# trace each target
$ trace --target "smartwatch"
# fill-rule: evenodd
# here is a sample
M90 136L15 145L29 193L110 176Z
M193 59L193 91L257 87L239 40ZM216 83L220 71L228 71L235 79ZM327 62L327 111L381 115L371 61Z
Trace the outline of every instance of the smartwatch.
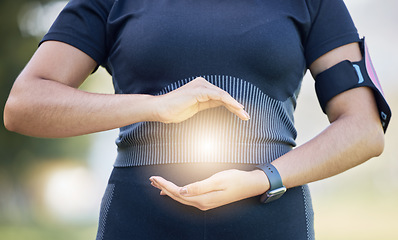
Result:
M268 203L275 200L279 199L286 191L287 190L285 186L283 185L282 180L279 173L275 167L272 164L269 163L265 164L255 166L260 169L265 173L268 178L269 183L270 185L270 189L261 196L260 201L263 203Z

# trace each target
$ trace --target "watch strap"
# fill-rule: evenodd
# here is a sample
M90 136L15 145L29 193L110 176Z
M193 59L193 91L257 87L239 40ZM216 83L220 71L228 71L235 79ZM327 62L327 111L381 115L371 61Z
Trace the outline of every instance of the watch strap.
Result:
M286 187L283 185L282 180L278 171L272 164L268 163L256 166L258 168L262 170L266 175L268 179L270 185L270 189L265 193L261 196L261 202L266 203L273 201L281 197L286 191Z

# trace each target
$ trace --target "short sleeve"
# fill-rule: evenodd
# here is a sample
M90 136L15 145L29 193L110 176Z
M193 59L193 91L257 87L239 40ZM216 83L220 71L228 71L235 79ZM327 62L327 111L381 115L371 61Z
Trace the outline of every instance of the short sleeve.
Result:
M308 0L307 2L312 21L311 27L305 42L305 55L307 64L307 68L317 59L324 54L338 47L354 42L360 41L357 30L343 0Z
M104 65L107 57L107 42L106 29L109 12L113 4L113 0L71 0L61 12L46 35L45 35L40 44L46 41L52 40L64 42L77 48L84 52L96 61L100 65Z

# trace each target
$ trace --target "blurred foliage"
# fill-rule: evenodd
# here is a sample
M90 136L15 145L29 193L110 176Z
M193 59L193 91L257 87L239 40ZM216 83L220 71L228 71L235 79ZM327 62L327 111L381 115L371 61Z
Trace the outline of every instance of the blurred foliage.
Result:
M0 129L0 190L4 192L13 193L19 196L23 195L24 190L23 183L23 175L31 166L39 161L48 161L65 158L72 159L84 159L89 143L89 136L61 139L43 139L24 136L10 132L5 129L2 123ZM3 112L4 106L13 83L20 72L26 64L37 48L39 42L39 38L32 36L23 36L18 25L18 17L21 13L21 9L28 3L32 3L32 0L0 0L0 32L1 36L0 41L0 108L2 114ZM0 197L0 220L6 217L3 210L7 208L3 198L8 197L3 194ZM50 1L42 0L36 2L44 4ZM1 115L1 122L3 122L3 114Z
M44 224L32 224L26 225L27 224L19 225L6 225L0 226L0 235L1 239L10 240L24 239L35 240L51 239L64 240L80 240L95 239L96 227L91 225L85 226L70 226L51 224L50 223Z

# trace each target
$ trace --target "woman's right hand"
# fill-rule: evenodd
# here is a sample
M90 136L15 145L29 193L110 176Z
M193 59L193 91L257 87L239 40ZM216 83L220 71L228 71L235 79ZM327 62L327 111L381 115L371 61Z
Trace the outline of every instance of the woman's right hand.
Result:
M243 120L249 120L250 118L249 114L244 110L244 106L238 102L225 91L209 82L205 78L198 77L183 86L164 95L156 96L155 114L156 118L155 120L165 123L178 123L186 120L193 116L200 111L221 106L226 107L231 112Z
M144 121L159 121L167 123L177 123L185 120L202 110L219 106L224 106L245 121L249 118L242 105L221 89L211 84L202 78L198 78L176 90L161 96L155 96L139 94L108 94L90 93L77 89L80 85L93 70L97 64L93 59L79 49L65 43L54 41L47 41L42 44L16 80L10 94L4 109L4 124L8 130L35 137L57 138L74 136L108 130Z

